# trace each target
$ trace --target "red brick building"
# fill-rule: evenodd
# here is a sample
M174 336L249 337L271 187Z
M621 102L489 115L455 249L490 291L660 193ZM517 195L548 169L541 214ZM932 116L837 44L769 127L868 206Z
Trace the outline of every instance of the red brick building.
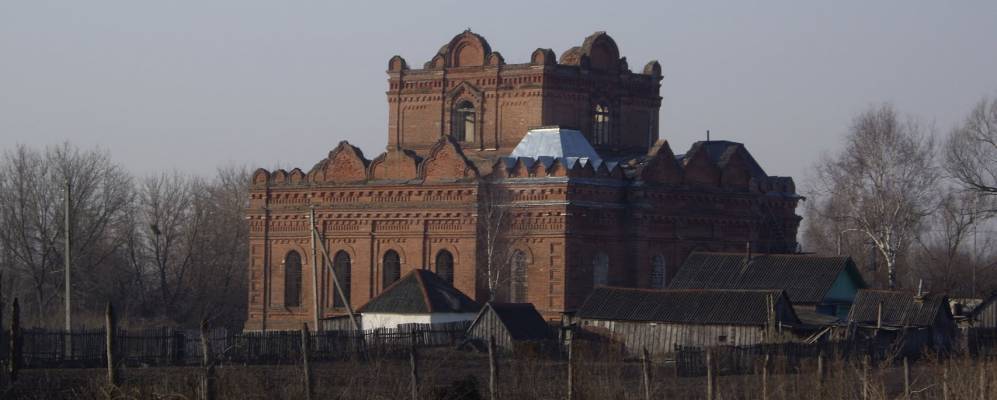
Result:
M548 318L579 306L595 285L661 287L692 250L741 251L749 241L754 251L787 252L795 250L799 217L794 212L799 199L791 178L768 176L741 144L727 141L696 142L686 153L676 156L666 141L658 139L661 69L655 60L633 73L611 37L599 31L557 57L551 49L535 49L526 64L508 64L482 37L467 30L446 43L421 69L413 69L398 55L388 61L388 151L368 160L359 149L343 141L307 172L300 169L254 172L249 211L251 261L248 329L295 329L318 313L324 317L343 313L320 248L325 247L355 309L407 272L420 267L433 270L472 297L485 301L493 294L501 300L532 303ZM317 257L311 250L309 214L314 208L319 235ZM313 287L315 257L320 268Z

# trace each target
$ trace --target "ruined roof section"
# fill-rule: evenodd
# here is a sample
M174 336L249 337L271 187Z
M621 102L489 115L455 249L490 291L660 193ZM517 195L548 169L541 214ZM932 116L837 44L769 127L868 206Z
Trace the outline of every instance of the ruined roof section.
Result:
M417 269L410 272L358 309L359 313L423 314L436 313L474 313L480 310L479 304L429 270Z
M865 324L876 324L879 317L879 305L882 304L882 324L887 326L900 327L929 326L934 325L938 318L946 315L951 318L947 298L940 295L918 297L915 293L903 291L871 290L859 290L848 316L848 321Z
M744 253L716 253L698 252L690 255L673 278L669 285L669 289L784 289L793 303L818 303L822 301L840 274L844 272L851 274L861 288L865 285L850 258L845 256L823 256L803 254L770 254L754 255L748 263Z
M579 318L591 319L706 324L759 325L767 325L771 301L777 310L777 322L799 324L798 320L782 290L677 290L671 289L659 290L599 287L594 290L576 313Z

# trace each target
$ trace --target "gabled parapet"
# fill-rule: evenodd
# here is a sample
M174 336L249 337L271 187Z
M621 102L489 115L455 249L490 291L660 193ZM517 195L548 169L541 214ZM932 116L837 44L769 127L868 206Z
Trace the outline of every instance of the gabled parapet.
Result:
M450 136L443 136L431 149L427 158L419 165L419 177L427 182L438 181L449 181L470 179L474 179L478 177L478 172L474 165L465 157L459 144Z
M681 184L683 179L682 177L683 173L682 168L676 160L667 140L662 139L657 141L648 153L648 161L639 167L638 175L640 179L646 182L675 185Z
M682 165L684 172L684 181L688 184L710 186L719 186L720 180L720 171L710 158L704 142L697 142L682 160Z
M252 175L251 182L253 186L267 186L270 181L270 172L262 168L258 168Z
M376 157L370 164L368 175L372 180L412 180L418 178L418 166L420 159L415 153L408 150L398 149L392 149Z
M317 165L317 169L315 174L310 174L315 183L332 183L336 184L357 183L367 180L367 169L369 162L363 155L362 151L358 148L349 144L347 141L341 141L337 147L329 153L328 157Z

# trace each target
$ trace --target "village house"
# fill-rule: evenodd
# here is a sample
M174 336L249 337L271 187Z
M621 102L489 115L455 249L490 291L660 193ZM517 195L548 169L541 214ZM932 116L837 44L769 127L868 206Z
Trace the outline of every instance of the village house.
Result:
M797 315L804 323L814 326L826 326L846 317L858 291L866 287L865 283L851 258L846 256L823 256L811 254L764 254L696 252L689 256L669 284L669 289L779 289L785 291L793 305Z
M601 287L595 289L574 315L573 323L583 331L602 336L621 344L630 355L640 355L644 348L652 354L664 354L673 352L677 346L750 345L784 340L791 337L790 329L801 324L784 290L648 289Z
M254 171L246 220L249 226L248 330L298 329L302 323L339 316L375 298L411 270L430 270L473 299L533 304L546 319L557 319L562 312L578 308L594 287L606 285L660 289L693 250L736 251L749 241L761 252L791 252L797 249L796 237L800 219L795 210L800 198L790 177L769 176L742 143L719 140L700 141L678 155L659 134L661 66L653 60L634 70L608 33L596 32L557 57L551 49L536 48L523 63L510 63L481 36L467 30L453 37L421 67L411 66L399 55L387 62L387 151L368 159L360 149L342 141L312 167ZM342 288L334 287L333 270Z
M362 328L366 330L386 328L395 330L399 325L412 324L438 324L473 320L481 308L479 304L430 271L421 269L411 271L387 288L356 311L361 316Z
M897 350L903 354L919 354L925 349L940 351L948 351L960 345L959 331L951 313L948 298L942 295L920 294L913 292L863 289L858 292L847 318L848 330L845 339L868 339L873 338L882 343L898 346Z

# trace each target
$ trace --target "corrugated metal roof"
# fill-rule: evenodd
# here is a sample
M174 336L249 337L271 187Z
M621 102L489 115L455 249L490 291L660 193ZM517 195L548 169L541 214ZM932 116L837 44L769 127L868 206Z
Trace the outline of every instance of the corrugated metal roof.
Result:
M769 313L769 298L774 299L778 311L777 321L787 324L798 324L799 321L782 290L737 290L673 289L657 290L607 287L600 287L595 289L585 301L577 313L578 318L590 319L707 324L762 325L767 324Z
M410 272L358 309L357 313L384 313L407 314L447 313L471 313L480 311L480 305L431 271L423 269L417 269Z
M941 295L931 296L926 296L919 301L914 293L902 291L872 290L859 290L848 316L849 322L868 324L877 324L879 304L882 304L882 324L895 327L904 326L933 326L940 313L949 315L947 298Z
M849 273L860 288L865 286L851 259L845 256L824 256L801 254L765 254L752 256L751 261L746 263L746 255L742 253L716 253L698 252L690 255L673 278L668 287L674 289L783 289L794 304L807 303L820 303L841 273Z

